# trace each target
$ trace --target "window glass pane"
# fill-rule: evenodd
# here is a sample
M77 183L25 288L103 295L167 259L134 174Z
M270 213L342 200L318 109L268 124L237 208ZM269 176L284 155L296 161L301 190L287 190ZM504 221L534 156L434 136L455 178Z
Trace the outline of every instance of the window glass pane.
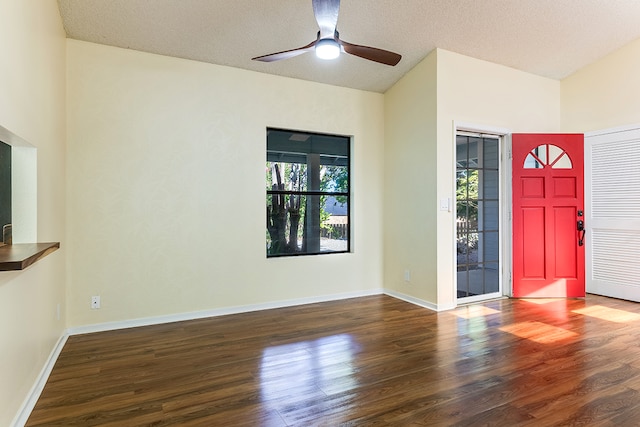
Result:
M465 237L467 248L468 263L474 263L478 262L478 251L479 237L479 233L468 233Z
M468 291L468 273L466 265L462 265L457 268L457 298L461 298L469 296ZM467 261L461 261L464 263Z
M269 195L267 205L267 253L271 255L280 254L292 254L300 251L302 244L301 238L303 233L301 219L306 201L304 196L281 195Z
M456 227L458 235L459 236L463 235L464 234L469 230L468 226L468 222L466 219L466 215L460 216L460 214L456 220Z
M555 169L570 169L572 168L572 164L570 159L567 154L568 153L562 153L562 154L558 160L553 164L552 168Z
M321 177L321 190L329 192L348 192L349 188L348 187L349 183L348 176L348 168L345 166L333 166L322 166L320 171Z
M478 148L479 143L481 142L481 138L472 137L468 137L468 152L467 163L469 168L475 168L479 167Z
M456 209L457 223L458 231L465 223L466 225L467 209L467 202L465 201L457 201L456 204Z
M266 188L267 221L266 246L267 256L314 254L349 251L349 138L345 137L268 129L267 136Z
M498 230L499 226L499 214L498 201L487 201L483 203L483 231L489 231Z
M469 296L480 295L487 293L485 290L484 277L483 270L481 266L470 266L468 274L468 278L469 282L468 289Z
M321 252L332 251L345 251L349 249L347 247L349 218L348 215L348 202L340 196L323 196L323 206L321 212Z
M490 293L494 293L499 291L499 263L487 263L483 265L484 273L484 280L485 292Z
M528 154L525 160L524 164L524 168L527 169L541 168L545 167L531 154Z
M494 169L498 169L499 161L498 143L498 139L488 138L484 138L483 163L484 168Z
M457 244L456 248L459 266L467 263L468 245L468 240L467 233L459 233L457 236Z
M478 201L469 201L467 204L467 216L468 228L471 230L478 230Z
M275 162L266 162L267 178L267 190L274 190L303 191L307 191L307 168L306 164ZM277 187L278 179L280 180L281 184L280 188Z
M477 200L479 197L478 191L479 177L479 170L468 170L467 175L466 182L468 194L467 193L467 198L471 200Z
M460 201L461 200L466 200L467 196L467 177L468 171L465 169L456 171L456 200Z
M483 237L482 246L482 259L479 261L486 262L498 262L499 258L499 237L498 232L486 232L482 233Z
M487 199L498 199L499 189L499 176L497 170L483 170L483 194L482 198Z
M541 162L543 166L547 164L547 146L548 145L544 144L537 147L532 151L540 161Z
M306 223L303 223L303 234L302 251L306 253L318 253L321 251L320 246L320 237L322 216L321 205L322 196L308 195L306 199L305 213Z
M548 147L549 155L549 159L548 164L552 164L563 152L563 151L560 147L550 144Z
M457 226L459 230L465 230L476 231L478 226L478 201L464 201L457 203Z
M457 166L463 168L467 167L467 151L468 147L467 143L468 137L458 135L456 138L456 162Z

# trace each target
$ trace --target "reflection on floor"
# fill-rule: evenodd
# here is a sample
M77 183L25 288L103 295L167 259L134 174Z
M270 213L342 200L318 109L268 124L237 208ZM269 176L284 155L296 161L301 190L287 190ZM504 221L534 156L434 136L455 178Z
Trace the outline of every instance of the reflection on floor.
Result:
M349 299L73 336L66 342L26 427L77 426L268 426L272 427L347 426L370 426L545 427L549 426L638 427L640 418L640 304L591 295L583 299L500 299L437 312L384 295Z

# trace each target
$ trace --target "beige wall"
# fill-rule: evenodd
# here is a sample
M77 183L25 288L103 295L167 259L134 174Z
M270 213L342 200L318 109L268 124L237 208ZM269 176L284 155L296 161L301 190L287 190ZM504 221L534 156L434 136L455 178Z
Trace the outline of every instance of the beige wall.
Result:
M562 81L561 89L562 109L562 128L564 132L586 132L621 126L640 124L640 38L617 51L580 70Z
M62 241L62 248L22 272L0 272L0 425L8 427L27 396L50 353L64 332L65 272L65 182L64 178L65 118L65 36L55 1L5 0L0 8L0 32L2 63L0 67L0 125L28 142L37 148L37 186L37 236L40 241ZM57 321L56 304L61 304L61 319Z
M439 49L438 54L438 190L437 198L455 198L454 153L454 122L476 124L480 127L505 129L515 133L522 132L558 132L560 128L560 82L537 76L500 65ZM454 284L455 264L454 251L455 213L438 211L438 307L450 307L455 303Z
M437 168L436 159L437 135L436 131L437 105L437 53L435 50L406 75L385 94L385 125L384 240L384 266L385 288L417 302L436 302L437 259L436 234L437 211L435 206ZM409 281L405 281L405 270L409 271Z
M69 327L222 308L353 293L368 293L382 290L383 95L92 44L68 39L68 170L69 278L68 283ZM265 171L266 127L278 127L353 136L352 202L353 254L265 259ZM90 295L102 296L102 309L93 311L89 308Z
M504 128L509 128L514 132L558 132L560 123L560 82L520 71L515 69L440 49L438 49L438 83L439 93L438 104L439 124L444 129L452 129L451 124L453 120Z
M439 210L439 199L455 198L454 153L454 123L476 124L481 127L509 129L513 132L557 132L560 128L560 83L503 66L471 58L438 48L387 92L385 101L386 127L385 131L386 157L385 173L385 285L392 290L409 296L439 309L452 307L455 303L454 280L455 263L454 250L455 220L454 213ZM408 267L412 270L411 283L403 282L403 271Z

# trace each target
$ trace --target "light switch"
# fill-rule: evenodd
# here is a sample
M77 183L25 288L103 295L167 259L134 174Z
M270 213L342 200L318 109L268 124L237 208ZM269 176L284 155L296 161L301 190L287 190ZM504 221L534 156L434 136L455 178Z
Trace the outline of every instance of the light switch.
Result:
M451 207L450 198L441 198L440 201L440 211L446 211L450 212L451 211Z

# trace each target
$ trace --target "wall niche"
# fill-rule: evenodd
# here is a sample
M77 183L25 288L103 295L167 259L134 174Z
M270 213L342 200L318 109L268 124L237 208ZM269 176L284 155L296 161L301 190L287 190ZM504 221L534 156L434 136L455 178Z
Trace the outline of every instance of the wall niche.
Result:
M0 227L11 224L11 244L4 244L4 236L0 237L0 271L22 270L60 247L60 242L38 243L37 234L37 151L35 147L4 127L0 125Z

